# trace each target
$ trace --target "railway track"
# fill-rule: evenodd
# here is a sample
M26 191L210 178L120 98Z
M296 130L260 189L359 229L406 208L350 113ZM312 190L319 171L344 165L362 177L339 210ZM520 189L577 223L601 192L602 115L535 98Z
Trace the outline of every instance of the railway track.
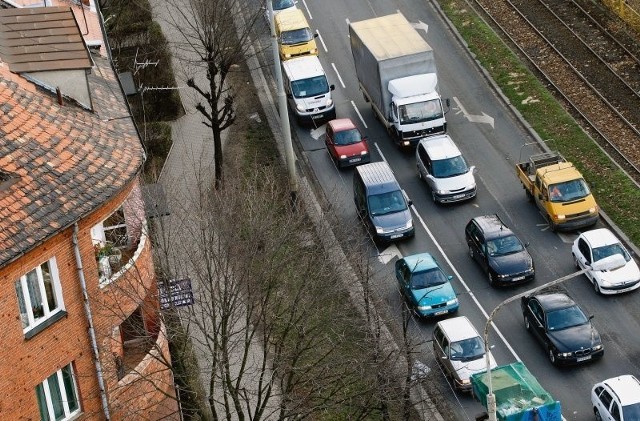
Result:
M614 35L610 29L592 17L593 12L580 5L574 0L555 1L551 0L468 0L476 4L490 22L508 38L574 110L583 126L636 182L640 183L640 82L640 49L635 41L629 36Z

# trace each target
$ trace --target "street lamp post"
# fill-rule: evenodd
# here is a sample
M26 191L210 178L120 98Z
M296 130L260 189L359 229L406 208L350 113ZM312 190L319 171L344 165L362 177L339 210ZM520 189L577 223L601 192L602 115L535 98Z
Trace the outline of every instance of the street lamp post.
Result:
M584 274L590 270L594 270L598 271L605 270L613 270L624 266L627 263L621 255L617 254L600 260L592 265L557 279L508 298L497 305L490 314L485 325L484 334L485 355L488 379L487 410L489 416L488 421L497 421L497 411L495 395L493 394L492 379L489 353L488 336L489 328L493 321L494 315L504 306L523 297L534 294L549 287L556 285Z

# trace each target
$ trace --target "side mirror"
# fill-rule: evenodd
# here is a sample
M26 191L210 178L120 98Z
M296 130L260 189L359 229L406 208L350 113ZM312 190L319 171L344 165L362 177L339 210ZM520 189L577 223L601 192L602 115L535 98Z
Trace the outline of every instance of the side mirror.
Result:
M453 280L454 277L452 275L448 275L447 278L449 281Z
M314 33L314 36L312 37L317 38L318 37L318 33Z
M368 141L368 137L367 136L363 136L362 138L361 136L361 140L364 142L367 142Z
M490 345L489 348L491 350L495 348L495 345Z
M474 173L476 173L476 166L472 166L469 168L469 172Z
M447 98L445 100L446 107L449 108L450 108L450 100L451 99Z
M543 197L543 196L540 192L538 195L538 199L540 200L544 200Z
M442 358L440 359L444 360L448 360L448 356L444 355L440 357Z
M592 315L591 315L587 318L590 320L591 320L596 316Z
M336 85L332 84L331 83L330 88L331 91L335 90L335 86Z
M287 93L286 96L288 98L292 98L293 97L291 93Z
M525 248L529 247L530 243L528 242L527 241L524 245Z
M427 173L426 178L432 181L436 180L435 179L435 177L433 175L429 174L428 175Z

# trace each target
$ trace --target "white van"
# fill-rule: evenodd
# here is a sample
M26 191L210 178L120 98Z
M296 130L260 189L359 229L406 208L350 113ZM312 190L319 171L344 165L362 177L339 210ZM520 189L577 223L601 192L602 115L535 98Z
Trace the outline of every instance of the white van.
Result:
M336 119L335 106L330 93L335 89L335 85L329 85L326 75L317 56L305 56L287 60L282 62L284 84L289 106L294 112L299 123L311 123L317 126L319 122Z

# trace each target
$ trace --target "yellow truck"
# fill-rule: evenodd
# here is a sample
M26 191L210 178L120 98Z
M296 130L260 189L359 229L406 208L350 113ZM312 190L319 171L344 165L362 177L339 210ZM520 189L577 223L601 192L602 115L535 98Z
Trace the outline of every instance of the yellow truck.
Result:
M548 152L532 155L528 161L521 162L516 165L516 171L530 201L534 201L549 223L551 230L555 232L561 230L565 231L578 229L594 225L599 219L599 208L587 184L580 173L571 162L567 162L558 152Z

